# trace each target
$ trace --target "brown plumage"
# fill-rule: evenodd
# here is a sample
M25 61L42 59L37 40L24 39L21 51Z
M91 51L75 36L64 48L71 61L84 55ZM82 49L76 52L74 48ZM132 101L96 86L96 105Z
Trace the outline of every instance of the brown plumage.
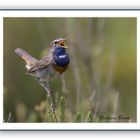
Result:
M36 59L29 54L25 51L19 48L18 47L15 51L21 58L25 60L26 64L26 66L25 64L28 73L38 78L42 78L43 80L48 76L46 75L51 75L55 72L61 74L68 68L69 62L69 58L65 51L65 48L66 50L67 46L65 46L65 40L67 39L55 39L50 45L50 47L49 54L43 58L39 60Z
M53 64L53 66L54 70L61 74L67 70L68 66L67 64L65 67L61 67L55 64Z

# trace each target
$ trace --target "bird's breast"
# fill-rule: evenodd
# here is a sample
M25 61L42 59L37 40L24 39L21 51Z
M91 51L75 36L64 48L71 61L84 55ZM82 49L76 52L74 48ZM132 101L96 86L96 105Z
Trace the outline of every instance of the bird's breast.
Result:
M59 67L64 67L68 65L70 61L68 55L67 54L63 54L61 55L55 56L54 58L56 65L61 66Z
M54 71L55 71L59 73L60 74L61 74L65 71L67 70L68 66L68 64L64 66L63 67L56 64L53 65Z
M66 49L61 47L56 47L54 51L54 57L55 65L54 63L53 67L55 71L60 73L61 74L62 73L67 69L70 62L70 60L68 54L66 53Z

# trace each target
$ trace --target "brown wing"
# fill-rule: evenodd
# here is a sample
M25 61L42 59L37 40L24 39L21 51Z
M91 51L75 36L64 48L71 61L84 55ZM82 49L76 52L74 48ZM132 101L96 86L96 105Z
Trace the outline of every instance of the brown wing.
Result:
M52 58L53 57L48 56L46 57L45 57L40 60L36 63L35 64L35 65L31 67L28 71L30 73L34 72L39 69L42 69L48 67L48 65L50 65L54 63L54 62Z

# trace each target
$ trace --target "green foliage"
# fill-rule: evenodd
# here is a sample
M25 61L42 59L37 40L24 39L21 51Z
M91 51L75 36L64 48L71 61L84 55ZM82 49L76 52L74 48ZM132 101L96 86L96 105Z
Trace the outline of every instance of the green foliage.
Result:
M80 123L81 121L81 117L82 119L81 114L82 113L77 113L75 117L75 122Z
M52 110L52 96L50 96L46 95L47 103L47 110L46 108L47 114L47 118L48 122L53 122L54 120L54 118Z
M87 122L93 122L93 114L90 110L88 113L87 120Z
M55 110L56 110L54 104L55 104L53 100L54 97L53 96L55 95L51 94L46 94L47 104L47 108L48 106L47 111L47 118L49 122L58 122Z
M60 98L59 111L60 115L59 113L60 117L60 122L64 122L65 120L65 99L66 98L62 97Z

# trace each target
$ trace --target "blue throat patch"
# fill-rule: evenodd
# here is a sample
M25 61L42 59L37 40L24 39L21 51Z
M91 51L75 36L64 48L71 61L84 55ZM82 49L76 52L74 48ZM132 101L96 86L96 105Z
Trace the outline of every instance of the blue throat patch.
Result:
M69 64L70 61L68 56L66 52L66 49L62 47L56 47L54 51L54 59L57 65L64 67Z

